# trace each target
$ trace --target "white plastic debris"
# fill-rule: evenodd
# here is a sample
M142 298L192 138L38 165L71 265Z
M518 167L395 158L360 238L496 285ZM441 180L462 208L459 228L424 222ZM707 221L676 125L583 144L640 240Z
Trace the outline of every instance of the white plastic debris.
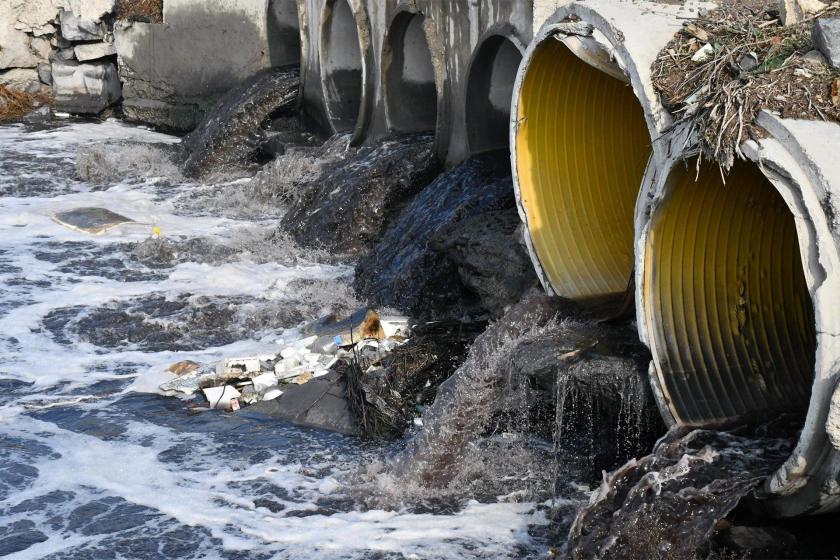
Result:
M212 387L203 389L203 392L209 403L210 408L228 410L232 410L232 400L241 397L241 393L232 386L228 385L217 387ZM237 400L237 405L239 404Z
M386 338L400 337L404 338L408 338L410 334L409 317L397 316L388 316L386 317L380 317L380 322Z
M279 381L274 373L268 372L255 377L252 380L254 390L258 393L260 393L278 385Z
M714 47L709 43L707 43L696 52L692 57L693 62L701 63L706 61L712 57L714 53Z
M283 394L283 391L279 389L272 389L268 391L263 395L263 401L273 400L279 397Z
M227 376L234 375L245 375L259 373L261 370L261 361L259 357L241 357L226 359L219 363L219 367L217 367L217 372L221 375Z

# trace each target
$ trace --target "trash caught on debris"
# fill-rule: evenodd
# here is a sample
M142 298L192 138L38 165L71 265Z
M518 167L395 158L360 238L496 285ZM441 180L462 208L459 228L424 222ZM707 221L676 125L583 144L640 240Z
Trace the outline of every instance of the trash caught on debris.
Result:
M358 311L342 322L324 318L312 328L313 335L282 347L275 355L226 358L214 364L199 364L189 361L178 362L167 369L177 377L160 385L160 390L167 395L183 394L191 397L201 392L209 403L200 408L233 411L258 402L277 399L284 393L284 386L304 385L314 379L325 376L340 363L346 365L359 362L369 364L380 362L397 347L406 343L410 335L409 318L400 316L381 317L376 311L366 309Z
M96 235L101 235L113 229L123 225L137 223L132 219L121 215L104 208L88 207L90 208L80 208L59 212L52 215L53 221L65 227L75 231Z

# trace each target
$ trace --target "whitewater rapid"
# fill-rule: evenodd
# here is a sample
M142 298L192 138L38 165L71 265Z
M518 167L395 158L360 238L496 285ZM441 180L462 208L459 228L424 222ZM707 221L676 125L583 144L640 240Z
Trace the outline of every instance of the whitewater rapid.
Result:
M367 509L347 481L393 454L395 445L374 444L247 414L189 411L184 402L154 394L169 364L187 359L199 362L278 351L280 342L297 338L301 319L352 305L350 265L320 260L289 248L279 251L266 240L280 219L269 212L217 212L232 191L248 188L249 178L213 184L194 184L155 172L168 169L129 159L151 146L164 152L177 138L112 121L97 124L71 121L38 129L22 125L0 126L0 452L0 554L15 558L490 558L541 556L545 551L530 533L548 522L536 504L464 501L455 511L440 512L403 503L390 509ZM55 212L80 207L104 207L138 222L97 237L65 229L50 218ZM103 151L135 175L94 185L78 178L77 159L91 149ZM155 226L177 248L200 238L210 250L183 251L170 265L154 266L137 258L137 246L148 242Z

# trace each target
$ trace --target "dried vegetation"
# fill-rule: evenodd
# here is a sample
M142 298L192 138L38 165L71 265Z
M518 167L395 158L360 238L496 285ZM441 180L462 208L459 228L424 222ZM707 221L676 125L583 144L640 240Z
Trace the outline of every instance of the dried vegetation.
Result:
M49 97L42 93L37 93L33 94L8 88L0 83L0 122L5 122L18 120L26 115L36 108L50 102Z
M117 11L118 19L125 21L141 21L149 23L162 23L163 19L163 0L119 0Z
M740 145L747 139L761 137L761 132L754 123L759 110L768 109L786 117L840 122L840 71L829 66L814 49L811 36L816 18L840 15L840 2L836 2L798 23L784 26L775 3L728 0L719 3L718 8L684 24L683 28L660 54L653 66L654 83L665 105L676 117L678 123L688 123L701 139L702 156L716 161L725 169L729 169L740 154Z

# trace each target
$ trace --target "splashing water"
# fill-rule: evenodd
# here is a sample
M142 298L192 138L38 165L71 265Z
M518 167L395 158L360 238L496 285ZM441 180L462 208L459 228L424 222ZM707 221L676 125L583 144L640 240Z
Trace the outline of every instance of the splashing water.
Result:
M360 500L350 477L365 466L383 462L395 450L392 444L370 444L253 415L189 411L182 402L153 394L168 365L186 358L205 363L224 357L277 351L276 339L295 337L299 322L329 309L340 312L357 305L348 286L352 268L291 247L269 250L280 214L273 200L249 212L218 213L200 203L203 194L224 191L228 186L184 183L155 152L176 139L111 121L99 125L69 122L40 131L12 125L0 128L0 227L5 241L0 249L0 466L0 554L15 558L496 558L527 556L540 548L528 531L546 523L545 515L528 498L464 500L452 507L382 507ZM96 238L62 228L49 218L54 212L78 207L105 207L139 222ZM88 165L86 177L105 181L95 188L77 174L78 154L100 142L141 142L132 149L154 165L116 167L118 158ZM89 161L101 160L102 148L93 147ZM153 226L161 228L162 240L150 240ZM229 189L250 187L252 180L245 178ZM92 172L101 163L107 172Z

